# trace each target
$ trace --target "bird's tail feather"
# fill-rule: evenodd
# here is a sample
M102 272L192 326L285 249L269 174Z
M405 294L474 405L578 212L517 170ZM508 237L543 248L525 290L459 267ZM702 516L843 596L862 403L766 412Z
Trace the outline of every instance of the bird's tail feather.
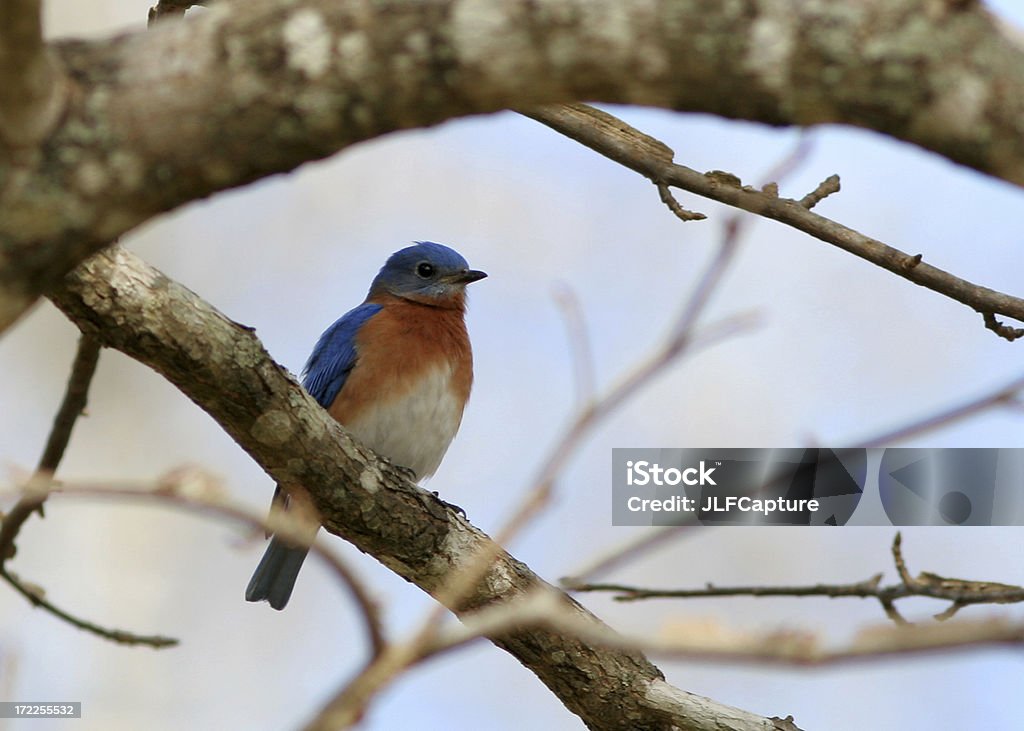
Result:
M246 589L245 597L247 601L254 602L266 600L276 610L282 610L288 602L298 574L309 549L305 547L295 547L277 536L274 536L252 577Z

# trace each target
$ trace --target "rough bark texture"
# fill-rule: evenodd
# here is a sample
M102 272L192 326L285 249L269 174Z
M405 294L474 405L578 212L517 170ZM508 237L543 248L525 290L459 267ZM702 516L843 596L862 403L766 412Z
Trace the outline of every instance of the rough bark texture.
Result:
M434 594L464 566L491 540L424 490L409 483L402 474L355 443L267 353L250 329L234 323L194 294L116 245L75 270L50 298L86 333L154 368L208 413L279 483L301 483L313 495L327 530L348 540L424 590ZM701 698L700 715L688 719L679 700L666 704L661 672L640 653L598 647L545 629L523 628L491 639L535 673L573 711L592 729L771 729L773 721L724 706L716 726L706 725L715 702ZM456 612L463 613L495 602L514 599L543 582L523 564L502 551L494 565ZM576 611L594 622L600 621L567 598Z
M587 100L641 104L779 124L847 123L870 128L915 143L984 172L1024 185L1024 50L978 3L947 0L664 0L624 3L614 0L290 0L256 0L242 4L224 2L195 17L157 23L152 30L94 42L63 42L53 47L69 88L59 124L41 145L18 156L0 156L0 329L7 326L37 297L85 257L143 221L189 201L324 157L353 143L396 130L431 125L454 117L545 103Z

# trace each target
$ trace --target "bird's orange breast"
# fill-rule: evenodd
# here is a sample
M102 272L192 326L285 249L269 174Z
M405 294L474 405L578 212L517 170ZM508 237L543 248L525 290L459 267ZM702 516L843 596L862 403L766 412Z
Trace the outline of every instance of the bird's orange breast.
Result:
M443 309L415 303L387 295L377 298L384 307L361 328L355 338L356 362L343 387L327 411L349 429L355 437L395 463L413 470L420 478L433 473L457 430L472 386L472 354L461 309Z

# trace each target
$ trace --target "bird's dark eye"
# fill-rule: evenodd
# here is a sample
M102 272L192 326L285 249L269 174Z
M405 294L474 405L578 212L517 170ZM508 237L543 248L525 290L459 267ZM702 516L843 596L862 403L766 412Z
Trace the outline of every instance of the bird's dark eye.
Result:
M420 262L416 268L416 272L420 278L428 279L433 276L435 272L435 266L427 262Z

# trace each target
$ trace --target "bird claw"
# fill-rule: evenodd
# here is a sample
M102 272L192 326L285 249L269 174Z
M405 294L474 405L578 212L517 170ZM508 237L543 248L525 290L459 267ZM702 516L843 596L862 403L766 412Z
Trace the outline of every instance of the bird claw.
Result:
M410 468L392 463L392 466L406 478L410 482L415 484L419 482L419 476Z
M442 506L455 512L464 518L468 518L465 510L460 506L446 501L439 496L438 492L432 491L431 493Z

